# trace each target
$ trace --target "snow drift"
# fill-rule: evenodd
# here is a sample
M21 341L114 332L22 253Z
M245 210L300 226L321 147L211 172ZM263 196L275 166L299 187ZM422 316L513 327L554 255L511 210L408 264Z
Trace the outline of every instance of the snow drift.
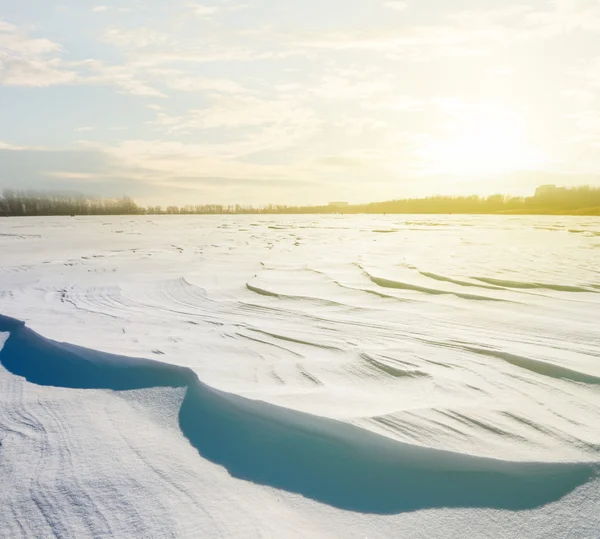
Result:
M9 332L9 337L0 351L0 362L8 371L38 385L83 389L103 389L117 391L161 387L183 387L186 393L180 408L178 421L181 432L205 459L224 467L233 477L302 495L307 498L345 510L367 513L388 514L440 507L522 510L541 506L561 498L596 475L596 465L589 463L510 462L420 447L398 442L348 424L283 408L216 390L202 383L191 369L154 361L113 355L46 339L25 326L23 322L0 315L0 332Z

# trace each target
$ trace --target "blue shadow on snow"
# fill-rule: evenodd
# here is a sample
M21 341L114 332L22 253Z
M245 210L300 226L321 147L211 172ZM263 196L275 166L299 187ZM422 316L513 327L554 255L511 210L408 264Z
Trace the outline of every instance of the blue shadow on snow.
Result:
M152 387L187 387L179 415L179 424L182 432L203 457L226 468L233 477L291 492L344 510L380 514L391 514L430 508L489 508L509 510L523 510L538 507L559 499L586 482L596 473L596 465L585 463L546 463L501 461L404 444L351 425L244 398L213 389L200 382L194 372L189 369L155 361L117 356L45 339L26 327L23 322L0 315L0 331L11 333L0 353L0 362L9 371L39 385L72 388L100 388L119 391Z

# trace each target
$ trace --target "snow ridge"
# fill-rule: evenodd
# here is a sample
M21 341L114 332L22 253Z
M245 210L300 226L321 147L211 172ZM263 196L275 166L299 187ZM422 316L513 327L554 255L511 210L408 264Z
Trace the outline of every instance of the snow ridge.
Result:
M181 432L202 457L225 468L231 476L258 484L293 493L333 507L361 513L394 514L429 508L489 508L515 511L539 507L560 499L597 475L597 464L584 462L565 463L511 462L419 447L399 442L348 424L241 397L214 389L201 382L191 369L154 361L113 355L46 339L25 326L24 322L0 315L0 331L11 334L0 351L0 362L6 370L36 385L78 389L105 389L119 392L164 387L185 388L185 396L179 409L177 421Z

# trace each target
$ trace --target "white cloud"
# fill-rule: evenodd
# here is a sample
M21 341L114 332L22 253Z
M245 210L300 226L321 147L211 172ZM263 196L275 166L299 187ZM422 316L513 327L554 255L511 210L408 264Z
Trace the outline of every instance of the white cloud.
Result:
M326 75L319 83L310 86L307 90L311 95L326 99L339 100L359 100L364 101L372 99L376 96L386 95L394 91L394 85L383 75L372 78L351 76L341 73L337 74Z
M180 134L192 134L217 129L226 129L229 134L227 142L203 146L212 154L226 156L233 158L264 151L277 151L295 146L312 136L319 130L321 122L317 115L311 110L294 101L271 99L262 99L248 95L212 96L210 105L203 109L190 110L186 115L174 116L164 112L158 112L156 119L152 124L167 135Z
M165 14L164 3L127 3L136 13L109 22L120 26L87 32L83 43L78 32L64 30L73 56L54 41L37 37L43 29L19 27L0 21L0 84L46 86L62 84L103 86L103 92L129 93L132 107L114 124L125 133L107 133L116 141L100 151L110 154L125 178L129 172L140 181L165 182L176 176L182 185L192 177L226 177L232 180L270 178L295 179L336 177L339 183L357 173L356 182L367 182L388 165L401 175L423 172L418 152L428 141L445 136L446 125L459 115L475 113L473 100L504 99L527 117L558 149L565 140L588 147L599 142L597 112L600 84L600 64L592 62L598 38L589 33L600 26L599 0L561 0L520 4L471 2L477 9L451 11L465 2L442 2L434 12L412 1L380 0L366 19L350 24L345 17L332 18L315 27L305 15L308 7L289 4L284 10L276 0L270 0L262 10L252 4L252 16L227 19L229 12L247 7L232 0L187 0ZM96 5L97 0L81 10L70 10L70 17L79 16L96 25L102 17L94 17L91 12L117 14L117 6ZM72 135L100 125L86 115L83 128L69 123ZM115 142L144 131L153 140ZM0 150L25 148L0 142ZM96 58L80 59L85 51L95 51ZM101 33L104 43L93 43L96 31ZM261 62L249 70L248 61ZM106 42L115 48L107 52Z
M25 31L10 23L0 20L0 45L5 53L13 53L20 52L24 55L40 55L58 52L62 48L58 44L43 38L32 38L26 35Z
M165 94L154 88L146 81L139 77L134 67L127 65L107 65L98 60L88 60L83 64L88 68L89 74L82 81L88 84L116 86L126 93L133 95L145 97L156 97L165 98Z
M123 48L129 53L147 48L153 46L158 46L166 44L170 38L166 33L157 31L147 27L139 27L126 30L115 28L111 28L106 31L104 35L104 40L109 43Z
M63 62L58 59L16 58L6 58L0 58L0 84L8 86L22 86L43 87L55 85L72 83L77 80L77 74L63 67Z
M407 61L419 61L428 60L434 57L455 56L471 56L482 53L483 47L502 42L506 31L502 28L480 27L462 27L456 24L391 29L374 28L362 30L346 30L308 35L296 41L297 45L311 48L328 49L332 51L361 50L397 57Z
M56 43L48 39L31 37L23 30L14 25L0 20L0 84L12 86L36 86L41 87L74 82L77 78L77 74L73 71L69 67L58 55L61 51L61 47Z
M194 144L187 144L175 141L159 139L155 140L127 140L115 145L101 145L90 143L82 144L83 148L98 150L111 158L115 172L123 177L128 177L135 181L158 184L170 184L182 181L197 182L201 188L202 179L218 178L242 181L252 185L254 181L276 180L284 182L293 180L300 181L303 175L298 172L295 166L259 164L240 162L228 156L216 155L210 145ZM304 181L310 181L306 176Z
M580 88L572 88L562 91L561 93L564 97L571 101L581 105L591 105L596 101L597 97L597 93L592 91L588 89Z
M569 117L573 122L576 129L576 134L570 139L579 143L583 142L592 144L597 147L600 146L600 110L596 109L589 109L569 115Z
M430 100L408 96L394 96L387 100L374 102L369 104L367 108L372 109L378 109L391 110L403 112L420 112L433 105L432 101Z
M132 95L156 97L164 97L163 93L155 89L138 75L135 68L125 65L108 65L99 60L67 61L59 56L64 52L59 44L47 39L30 37L24 29L0 20L0 84L8 86L23 86L42 87L69 84L84 84L113 85ZM142 42L153 42L159 38L145 31L134 35Z
M212 16L216 14L219 10L219 6L212 6L200 4L192 4L189 6L193 9L194 14L202 18L207 18Z
M390 0L384 2L384 7L394 10L399 11L403 11L408 7L408 3L404 1L396 0Z
M399 28L379 27L314 32L293 38L296 44L305 47L338 50L362 50L388 54L406 60L428 60L436 57L481 55L510 43L553 38L575 31L600 31L600 2L596 0L555 0L545 9L535 9L531 6L519 4L495 9L464 10L445 15L438 24L407 25ZM387 8L403 9L404 2L384 2Z
M26 147L22 146L15 145L7 142L1 141L0 142L0 150L9 151L22 151L27 149Z
M237 11L248 8L248 4L232 4L228 5L225 1L221 5L193 4L189 4L190 9L191 8L195 15L201 18L210 18L220 12L232 12Z
M104 33L104 41L119 48L126 57L128 62L140 68L152 68L161 65L177 63L207 63L237 61L249 61L275 59L282 59L304 53L289 46L289 41L282 40L276 45L270 43L259 48L254 41L249 45L219 39L221 38L199 36L197 33L176 35L155 30L149 27L141 27L132 29L112 28ZM269 36L269 39L278 39L278 36Z
M201 76L186 75L184 72L179 71L172 74L165 82L170 88L182 91L191 92L197 92L201 91L223 93L237 94L246 92L245 88L238 83L231 79L199 77Z
M4 141L0 141L0 150L9 151L46 151L46 148L41 146L33 146L17 145Z
M574 74L580 78L583 85L595 88L600 88L600 57L586 60L585 64L574 70Z
M267 124L281 124L289 121L303 123L309 112L299 108L293 103L282 101L261 99L250 96L237 96L235 97L221 97L213 99L212 105L208 108L191 111L200 127L208 128L257 126Z
M600 3L596 0L554 0L553 5L554 9L538 12L531 15L531 21L546 28L553 35L559 35L576 30L595 31L600 30Z
M111 178L110 174L105 174L86 172L58 171L51 171L44 174L45 176L62 180L90 180L95 181L110 180Z

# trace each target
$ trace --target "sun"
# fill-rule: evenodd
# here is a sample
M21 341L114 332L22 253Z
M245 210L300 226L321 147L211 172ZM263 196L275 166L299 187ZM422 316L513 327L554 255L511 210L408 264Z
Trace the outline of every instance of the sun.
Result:
M455 112L448 126L448 137L428 140L421 153L430 173L455 175L470 178L481 176L495 176L510 172L535 168L543 161L542 155L528 144L526 135L525 122L515 113L504 108L494 107L478 107Z

